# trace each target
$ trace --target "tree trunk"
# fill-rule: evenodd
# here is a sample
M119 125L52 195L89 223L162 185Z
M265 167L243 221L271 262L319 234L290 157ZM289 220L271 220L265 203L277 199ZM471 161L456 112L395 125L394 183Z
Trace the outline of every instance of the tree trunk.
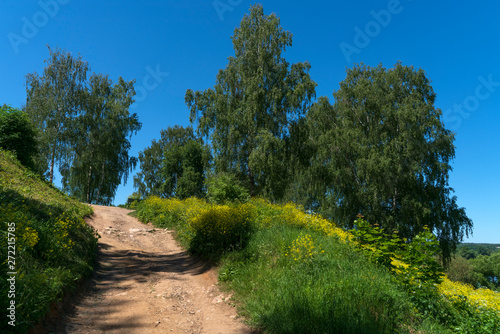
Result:
M55 151L56 151L55 147L56 145L54 143L51 155L50 170L49 179L49 181L52 185L53 181L54 174L55 156Z
M250 192L251 197L252 197L256 196L255 191L255 182L253 173L250 167L248 169L249 184Z
M88 176L87 188L86 195L87 200L86 198L87 203L91 203L90 200L90 187L92 172L92 165L90 165Z
M90 166L88 176L87 188L86 195L87 199L87 203L91 203L90 193L91 189L90 187L91 183L92 171L92 166L94 149L94 145L93 143L92 148L89 162L90 164Z
M97 196L96 200L98 204L100 200L100 194L102 186L104 182L105 176L105 163L103 160L102 167L101 174L102 172L101 178L101 182L100 180L97 192Z

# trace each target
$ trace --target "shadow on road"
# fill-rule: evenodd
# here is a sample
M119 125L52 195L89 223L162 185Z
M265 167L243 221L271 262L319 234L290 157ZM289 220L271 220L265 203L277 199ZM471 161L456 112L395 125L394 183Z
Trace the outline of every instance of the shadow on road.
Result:
M93 314L104 314L111 315L118 312L125 307L130 307L134 300L124 301L115 299L110 303L105 304L101 302L113 289L115 293L125 293L135 283L146 283L153 280L156 273L173 273L168 279L177 280L182 279L182 275L201 275L211 270L211 265L200 259L194 258L184 251L166 254L156 252L152 253L134 250L118 249L108 244L99 242L97 262L93 276L80 284L76 292L66 297L56 305L51 313L40 326L31 333L64 333L71 332L73 328L78 327L79 323L71 322L77 315L78 306L90 306ZM122 321L118 324L108 324L99 322L99 317L92 316L95 320L92 326L95 333L103 333L114 330L125 333L131 330L142 326L137 317L127 317L126 321Z

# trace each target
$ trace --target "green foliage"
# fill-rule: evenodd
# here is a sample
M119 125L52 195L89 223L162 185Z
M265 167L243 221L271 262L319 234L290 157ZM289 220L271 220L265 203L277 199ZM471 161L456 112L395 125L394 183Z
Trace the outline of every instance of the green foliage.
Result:
M34 170L35 166L33 158L38 152L38 143L36 140L37 133L35 128L28 118L26 114L20 110L5 105L0 108L0 148L14 152L17 158L24 166Z
M164 149L161 173L164 180L164 192L170 196L175 196L181 199L187 198L193 196L204 197L204 189L205 171L208 165L210 158L208 148L204 146L201 140L196 138L191 127L184 128L176 126L167 129L164 133L166 145Z
M436 238L427 227L410 241L399 237L399 233L395 230L392 234L386 233L377 224L371 225L360 217L355 222L356 229L349 231L354 235L355 240L372 260L390 270L395 280L403 285L412 302L424 316L431 315L442 323L447 324L454 322L457 315L450 304L446 302L437 289L437 284L441 283L444 273L436 258L439 253L439 243Z
M165 181L161 172L163 159L163 155L166 144L167 146L165 135L167 131L161 130L161 139L157 141L158 140L153 139L151 145L139 153L139 158L140 170L134 177L134 187L141 196L145 198L151 196L157 196L165 198L169 195L165 192L163 186Z
M174 126L161 131L161 138L159 141L153 140L151 146L139 153L139 158L141 170L134 178L134 186L143 197L154 196L167 197L171 197L175 196L181 199L187 198L193 196L204 197L204 190L205 175L210 159L210 153L208 147L204 145L202 141L195 136L191 127Z
M222 173L217 175L210 177L207 183L207 198L211 203L222 204L229 202L238 202L243 203L249 200L249 193L233 175L224 173Z
M469 284L477 287L480 277L474 271L472 263L465 258L461 256L454 256L451 260L449 266L447 267L445 272L448 278L453 281L457 281Z
M454 328L456 333L461 333L474 334L478 333L487 334L496 334L500 332L500 314L492 310L485 308L481 308L475 307L468 303L466 297L462 296L459 300L454 300L454 307L460 315L458 324Z
M486 287L500 291L500 251L498 251L489 256L483 255L479 255L476 259L472 260L472 263L474 272L478 274L479 278L479 284Z
M210 205L201 200L192 198L181 201L175 198L166 200L152 196L138 204L136 214L142 221L150 221L156 226L176 229L176 236L185 247L220 264L219 278L225 288L233 289L235 302L243 315L247 316L249 323L269 333L413 333L421 330L426 333L447 333L451 331L430 318L424 320L419 312L415 312L413 304L403 286L392 279L388 271L371 262L349 242L348 234L317 215L307 215L292 204L273 205L261 199L252 199L247 203L228 206Z
M464 243L457 246L457 255L461 256L467 259L473 259L480 255L490 255L496 251L500 250L500 244L488 244Z
M80 57L76 58L70 53L60 49L53 50L49 47L50 58L45 61L47 65L41 76L36 72L28 74L26 78L27 100L25 110L31 120L39 131L40 154L36 162L45 174L46 168L50 168L48 173L49 183L53 182L55 164L63 165L70 163L74 152L73 141L80 135L74 131L77 127L73 122L82 106L82 96L89 65Z
M226 251L237 249L244 247L251 235L252 226L250 220L250 214L248 207L242 206L233 207L225 206L214 206L209 209L202 212L191 221L191 227L194 231L194 237L191 241L189 249L194 253L216 258Z
M61 169L63 188L71 195L83 202L107 205L111 204L116 192L117 187L121 184L122 178L126 182L129 173L136 165L138 159L129 156L128 152L131 146L129 138L141 129L137 114L130 114L128 109L133 102L134 90L134 81L126 82L120 77L115 85L106 75L94 74L89 79L88 87L82 92L83 111L74 120L76 138L72 143L75 153L71 163L64 163Z
M57 164L61 173L64 190L81 201L89 203L110 204L122 179L126 182L128 174L135 166L137 158L128 156L130 146L129 137L141 129L141 125L136 114L130 115L128 109L133 102L134 90L134 81L127 82L120 77L115 85L106 75L93 74L87 79L89 65L80 57L76 58L70 53L59 49L53 50L49 48L50 55L42 76L35 73L27 74L27 97L26 112L40 132L40 154L36 162L44 171L49 168L49 182L53 182L54 169Z
M495 312L488 310L481 310L478 312L474 309L468 311L467 316L468 314L467 320L462 323L460 329L456 332L463 333L468 333L472 334L479 333L489 333L494 334L500 332L500 316Z
M310 188L319 202L319 211L339 221L342 225L351 228L356 214L361 213L370 221L376 222L386 229L399 231L400 237L413 238L427 226L435 232L440 244L444 260L448 260L455 247L472 229L472 221L466 216L464 208L459 208L448 184L450 165L455 153L453 133L445 128L440 119L441 111L434 106L435 94L423 70L419 70L397 63L393 68L387 69L380 65L374 68L361 64L347 70L347 78L340 83L340 88L333 94L335 101L332 106L326 98L320 99L307 115L310 135L316 149L313 155L311 166Z
M7 245L9 228L13 225L16 242L15 270L9 270L7 261L2 261L0 268L1 273L0 288L0 303L2 319L6 319L5 313L10 299L6 298L8 289L6 272L16 271L16 332L25 333L46 315L51 305L62 297L64 293L74 288L78 280L91 274L97 248L97 239L95 231L86 224L82 217L92 213L92 208L77 202L59 191L30 171L26 169L7 152L0 150L0 258L7 260ZM0 331L8 332L9 328L6 321L1 321Z
M474 249L468 246L464 246L460 245L462 247L457 247L457 255L466 259L468 259L467 260L476 258L479 254L478 250L476 249Z
M290 141L291 128L300 121L309 108L312 99L315 95L315 84L309 77L310 64L307 62L290 65L282 56L286 48L292 45L292 34L281 27L279 18L275 14L265 15L261 5L251 6L250 13L244 17L232 37L235 55L229 58L227 66L218 72L215 86L204 91L187 90L185 100L191 111L190 119L192 123L198 122L198 131L201 135L209 138L213 148L215 173L227 172L236 175L253 196L263 193L278 200L283 196L285 188L291 179L286 177L289 171Z

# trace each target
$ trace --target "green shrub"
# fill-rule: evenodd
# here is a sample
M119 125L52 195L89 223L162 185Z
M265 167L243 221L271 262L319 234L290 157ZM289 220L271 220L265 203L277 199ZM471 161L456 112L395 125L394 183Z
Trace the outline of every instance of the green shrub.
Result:
M18 160L25 166L31 169L35 169L33 158L38 153L38 144L35 138L37 133L34 126L23 111L5 105L0 108L0 148L13 152Z
M211 254L214 256L228 250L240 248L244 247L251 233L250 213L248 206L242 205L235 207L225 206L213 206L195 217L191 222L191 227L194 232L194 237L191 241L190 250L199 254Z
M446 270L446 274L449 279L453 281L457 281L472 285L476 287L479 280L478 274L474 273L474 269L472 263L464 257L460 256L454 256L451 260L449 265Z
M427 227L410 241L399 238L397 230L390 234L384 232L377 224L371 225L360 217L355 221L356 229L351 231L356 242L373 261L385 267L392 273L393 279L403 285L411 301L424 317L431 316L445 325L457 323L457 313L452 306L439 292L437 287L444 276L443 270L436 258L439 252L439 244L436 237L431 233Z
M228 202L236 202L243 203L247 201L250 197L248 192L241 184L233 175L229 174L222 173L212 177L208 179L207 190L207 195L208 199L211 203L220 204L224 204Z

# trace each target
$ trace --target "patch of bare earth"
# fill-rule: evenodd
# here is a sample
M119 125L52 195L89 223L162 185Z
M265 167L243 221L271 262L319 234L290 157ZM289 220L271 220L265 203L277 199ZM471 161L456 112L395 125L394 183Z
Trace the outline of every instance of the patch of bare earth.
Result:
M229 297L218 290L216 272L205 263L191 257L177 245L169 230L155 228L141 223L127 214L131 211L121 208L94 205L94 215L86 220L100 233L98 261L96 272L85 290L77 294L69 307L65 307L57 323L48 331L59 333L246 333L253 333L237 316L235 308L228 304Z

